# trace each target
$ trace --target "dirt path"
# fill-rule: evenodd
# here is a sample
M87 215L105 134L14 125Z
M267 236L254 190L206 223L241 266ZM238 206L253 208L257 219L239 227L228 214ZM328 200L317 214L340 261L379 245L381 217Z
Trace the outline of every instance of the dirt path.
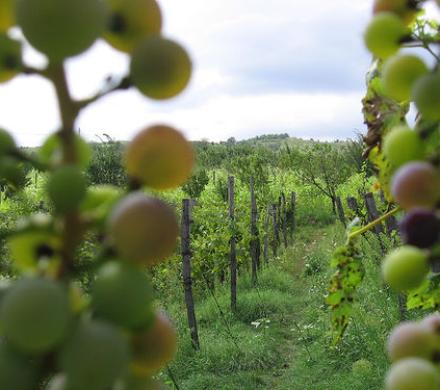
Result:
M301 311L304 306L303 296L307 291L306 281L303 275L305 264L309 255L313 255L321 243L322 235L326 233L321 229L315 229L308 231L310 236L306 234L299 236L296 244L288 248L283 256L286 262L286 268L292 277L294 295L292 301L292 305L290 314L286 320L283 345L280 347L279 352L283 357L284 362L281 367L274 368L273 377L269 388L272 389L286 390L291 387L285 387L283 383L295 358L295 352L299 346L303 348L299 340L301 337L302 330L297 322L301 316Z

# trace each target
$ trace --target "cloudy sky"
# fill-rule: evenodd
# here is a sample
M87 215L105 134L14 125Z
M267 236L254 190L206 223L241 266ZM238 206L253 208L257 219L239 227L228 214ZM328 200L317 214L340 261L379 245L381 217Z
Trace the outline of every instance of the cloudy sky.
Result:
M127 140L143 127L159 122L173 125L180 129L191 139L224 140L232 136L241 139L261 134L286 132L295 137L327 139L351 137L358 130L363 130L360 101L364 92L364 75L371 60L362 43L362 32L370 16L371 0L234 0L159 0L164 14L164 34L181 42L190 51L194 64L194 74L189 88L180 96L164 103L151 101L133 90L115 93L87 108L78 119L76 126L86 138L92 140L104 132L116 139ZM60 125L51 85L35 76L21 76L0 86L0 126L12 131L21 145L38 145L48 134ZM127 70L128 58L109 48L104 42L97 42L87 53L68 61L68 76L74 97L85 97L98 90L107 75L123 75ZM37 65L44 60L29 48L25 59Z

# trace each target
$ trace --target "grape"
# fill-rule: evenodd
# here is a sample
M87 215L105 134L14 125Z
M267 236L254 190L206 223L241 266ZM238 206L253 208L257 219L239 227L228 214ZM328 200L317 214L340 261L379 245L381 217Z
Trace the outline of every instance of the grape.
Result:
M26 182L26 176L23 169L21 165L19 165L14 159L4 156L6 157L0 157L0 179L4 179L13 186L18 189L23 187Z
M35 368L30 361L13 350L5 339L0 339L0 389L9 390L7 389L16 390L31 390L35 388L36 373Z
M394 290L401 291L406 291L418 287L423 281L429 272L428 259L424 251L412 246L404 246L394 250L387 255L382 264L382 272L384 279Z
M140 42L135 49L132 56L130 68L131 79L135 87L142 93L148 97L155 99L168 99L177 95L184 90L190 79L192 67L191 61L185 50L178 44L173 41L157 36L144 39Z
M17 41L10 38L4 33L0 33L0 83L2 83L10 80L20 72L22 68L21 51L21 44Z
M138 192L130 194L124 198L117 204L112 213L109 220L109 231L110 237L115 246L118 253L124 259L151 265L163 259L171 254L175 248L178 231L178 226L175 214L172 209L160 200L150 197Z
M105 205L114 203L118 198L120 198L122 193L118 187L111 185L107 184L98 185L92 186L87 189L87 193L86 197L82 203L81 208L85 211L91 211L101 207Z
M98 273L97 278L92 288L92 306L98 316L122 326L129 327L138 327L144 325L147 321L151 319L151 312L152 292L149 281L146 275L132 265L115 261L112 261L102 266Z
M114 390L166 390L160 382L148 377L139 377L131 375L119 383L115 386Z
M65 213L73 210L77 208L86 195L87 184L85 178L77 166L64 166L57 169L50 177L47 186L47 190L50 198L54 204L56 210L60 213Z
M434 206L439 199L440 191L440 185L439 174L435 168L430 164L425 162L412 162L402 166L393 176L391 186L391 192L397 202L405 209L410 209L416 207L425 207L429 208Z
M394 364L389 372L388 372L386 380L386 390L434 390L440 388L440 374L435 366L431 363L425 360L418 358L406 358Z
M16 145L14 140L10 134L6 131L2 129L0 129L0 156L4 156L4 155L9 153L16 149Z
M137 43L144 38L150 35L155 35L160 33L162 25L162 17L161 12L156 0L107 0L111 13L109 19L109 25L104 35L104 39L115 48L128 53L132 53Z
M406 126L399 126L394 128L384 137L383 146L383 151L386 157L394 166L398 167L408 162L423 159L424 155L424 145L417 132L412 130Z
M194 155L191 144L185 139L181 133L167 126L160 125L148 128L140 132L132 141L129 145L125 157L125 163L128 174L142 182L145 185L157 189L167 189L176 187L183 184L190 177L194 161Z
M101 0L16 0L16 12L17 22L26 38L35 48L48 56L50 60L57 62L61 61L65 58L79 54L91 46L104 30L107 19L106 8Z
M110 185L96 185L98 186L89 187L87 190L86 196L80 206L81 212L87 213L95 218L99 224L103 224L109 212L116 203L121 197L122 193L117 187Z
M60 366L63 371L66 375L69 385L76 389L101 390L108 388L120 377L126 372L129 360L129 349L128 342L117 328L105 322L88 320L80 322L73 334L67 341L63 347L58 357Z
M415 83L412 90L412 97L417 108L424 118L430 120L440 120L440 74L428 74L418 79Z
M58 134L53 134L48 137L38 151L41 161L49 165L54 166L58 166L62 164L63 154L60 135ZM91 159L92 153L91 148L83 138L76 134L75 133L74 140L75 156L76 156L78 165L83 168L86 168L89 164Z
M172 360L176 352L176 345L177 339L176 332L169 320L163 313L157 312L154 324L145 330L133 335L132 339L133 351L133 360L132 365L134 373L139 376L149 376L155 373Z
M434 245L439 238L440 232L440 219L435 214L435 213L429 210L421 208L414 208L407 213L399 223L399 226L402 238L405 243L411 245L421 248L428 248Z
M433 332L438 336L440 336L440 315L438 312L429 315L422 320L421 323L422 326L426 326L429 330Z
M417 10L411 9L408 6L408 0L376 0L373 7L373 14L378 14L382 12L391 12L399 16L408 24L413 20L417 13Z
M388 354L392 362L408 357L420 357L428 360L432 359L439 350L440 345L434 332L427 327L415 322L407 322L401 324L394 329L388 340Z
M368 26L364 34L364 40L367 47L371 53L380 58L384 59L394 54L399 50L401 41L408 33L405 23L397 16L392 13L386 12L382 12L374 17Z
M59 344L65 337L71 316L70 311L70 305L67 293L63 287L56 282L40 278L26 278L16 282L4 298L0 310L0 319L4 333L13 346L27 353L39 353L48 351Z
M14 25L13 3L14 0L4 0L0 1L0 32L5 32L11 27Z
M428 66L419 57L412 55L397 55L389 58L384 64L382 78L385 91L390 97L398 101L410 101L412 88L417 80L428 72Z
M8 242L11 253L11 257L14 261L14 265L21 271L35 271L39 261L41 260L60 261L59 252L60 244L59 239L50 232L38 231L30 231L15 235L9 238Z

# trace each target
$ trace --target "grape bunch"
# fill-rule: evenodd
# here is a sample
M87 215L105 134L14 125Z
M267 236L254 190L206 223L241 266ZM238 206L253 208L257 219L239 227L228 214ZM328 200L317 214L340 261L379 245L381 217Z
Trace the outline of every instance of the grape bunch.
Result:
M14 277L3 280L0 289L0 389L28 390L136 390L161 389L161 384L152 378L175 356L177 334L167 315L156 307L147 269L162 261L174 251L178 234L178 223L173 208L160 199L147 194L143 189L164 190L182 185L191 174L194 158L191 145L178 130L163 124L151 125L139 132L126 148L124 162L130 181L128 190L106 185L88 187L84 171L91 157L89 145L74 131L76 119L83 109L111 92L134 87L147 97L158 100L170 99L184 90L190 80L192 68L190 57L180 44L162 35L162 12L156 0L1 0L0 5L0 82L6 82L18 75L35 74L52 82L58 99L61 121L60 129L48 137L35 156L26 155L6 130L0 129L0 178L14 191L20 191L26 182L23 162L48 175L46 193L50 203L50 212L30 215L18 221L15 226L1 233L6 240L13 263ZM73 100L66 79L65 60L84 52L98 39L103 39L116 50L123 52L131 59L129 73L86 100ZM79 248L89 234L99 237L99 249L92 268L90 290L77 280ZM34 68L26 64L22 55L22 42L11 37L11 28L19 28L27 41L47 58L44 68Z
M384 125L379 146L386 162L382 169L388 171L390 176L389 191L393 199L405 213L400 222L400 231L403 245L387 254L382 264L382 275L390 287L399 293L406 293L418 288L437 271L435 266L438 262L436 250L440 241L440 159L438 137L440 129L440 86L439 57L436 51L440 42L438 31L420 31L422 25L416 18L427 1L387 0L375 0L373 10L373 18L364 32L365 45L373 55L380 68L380 89L385 97L401 107L413 102L418 113L415 125L411 129L404 118ZM418 323L405 323L395 328L389 339L388 352L393 365L387 376L386 388L390 390L432 390L440 388L440 371L437 364L440 356L440 315L433 315ZM405 47L420 47L427 50L434 59L435 65L431 67L418 53L400 49Z

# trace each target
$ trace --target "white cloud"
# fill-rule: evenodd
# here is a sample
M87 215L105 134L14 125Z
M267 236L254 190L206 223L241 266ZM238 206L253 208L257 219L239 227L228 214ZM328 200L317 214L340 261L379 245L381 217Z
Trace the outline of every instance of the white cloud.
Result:
M77 125L85 136L91 139L105 132L118 139L128 139L142 127L155 122L168 122L183 130L192 139L208 138L214 140L225 139L231 136L242 138L266 132L285 132L304 137L345 137L363 126L360 111L360 101L364 87L364 74L369 65L369 56L362 44L362 32L370 16L371 0L271 0L185 0L159 0L164 11L164 33L181 42L188 48L194 61L195 71L190 87L179 97L167 102L154 102L144 98L134 91L118 92L87 108L80 116ZM0 86L0 125L12 130L21 144L36 144L59 125L56 103L50 85L33 77L18 77L13 81ZM109 74L123 75L128 69L128 57L114 51L101 41L86 53L68 62L69 79L74 97L84 97L96 91ZM27 51L27 58L41 64L41 59L32 51Z

